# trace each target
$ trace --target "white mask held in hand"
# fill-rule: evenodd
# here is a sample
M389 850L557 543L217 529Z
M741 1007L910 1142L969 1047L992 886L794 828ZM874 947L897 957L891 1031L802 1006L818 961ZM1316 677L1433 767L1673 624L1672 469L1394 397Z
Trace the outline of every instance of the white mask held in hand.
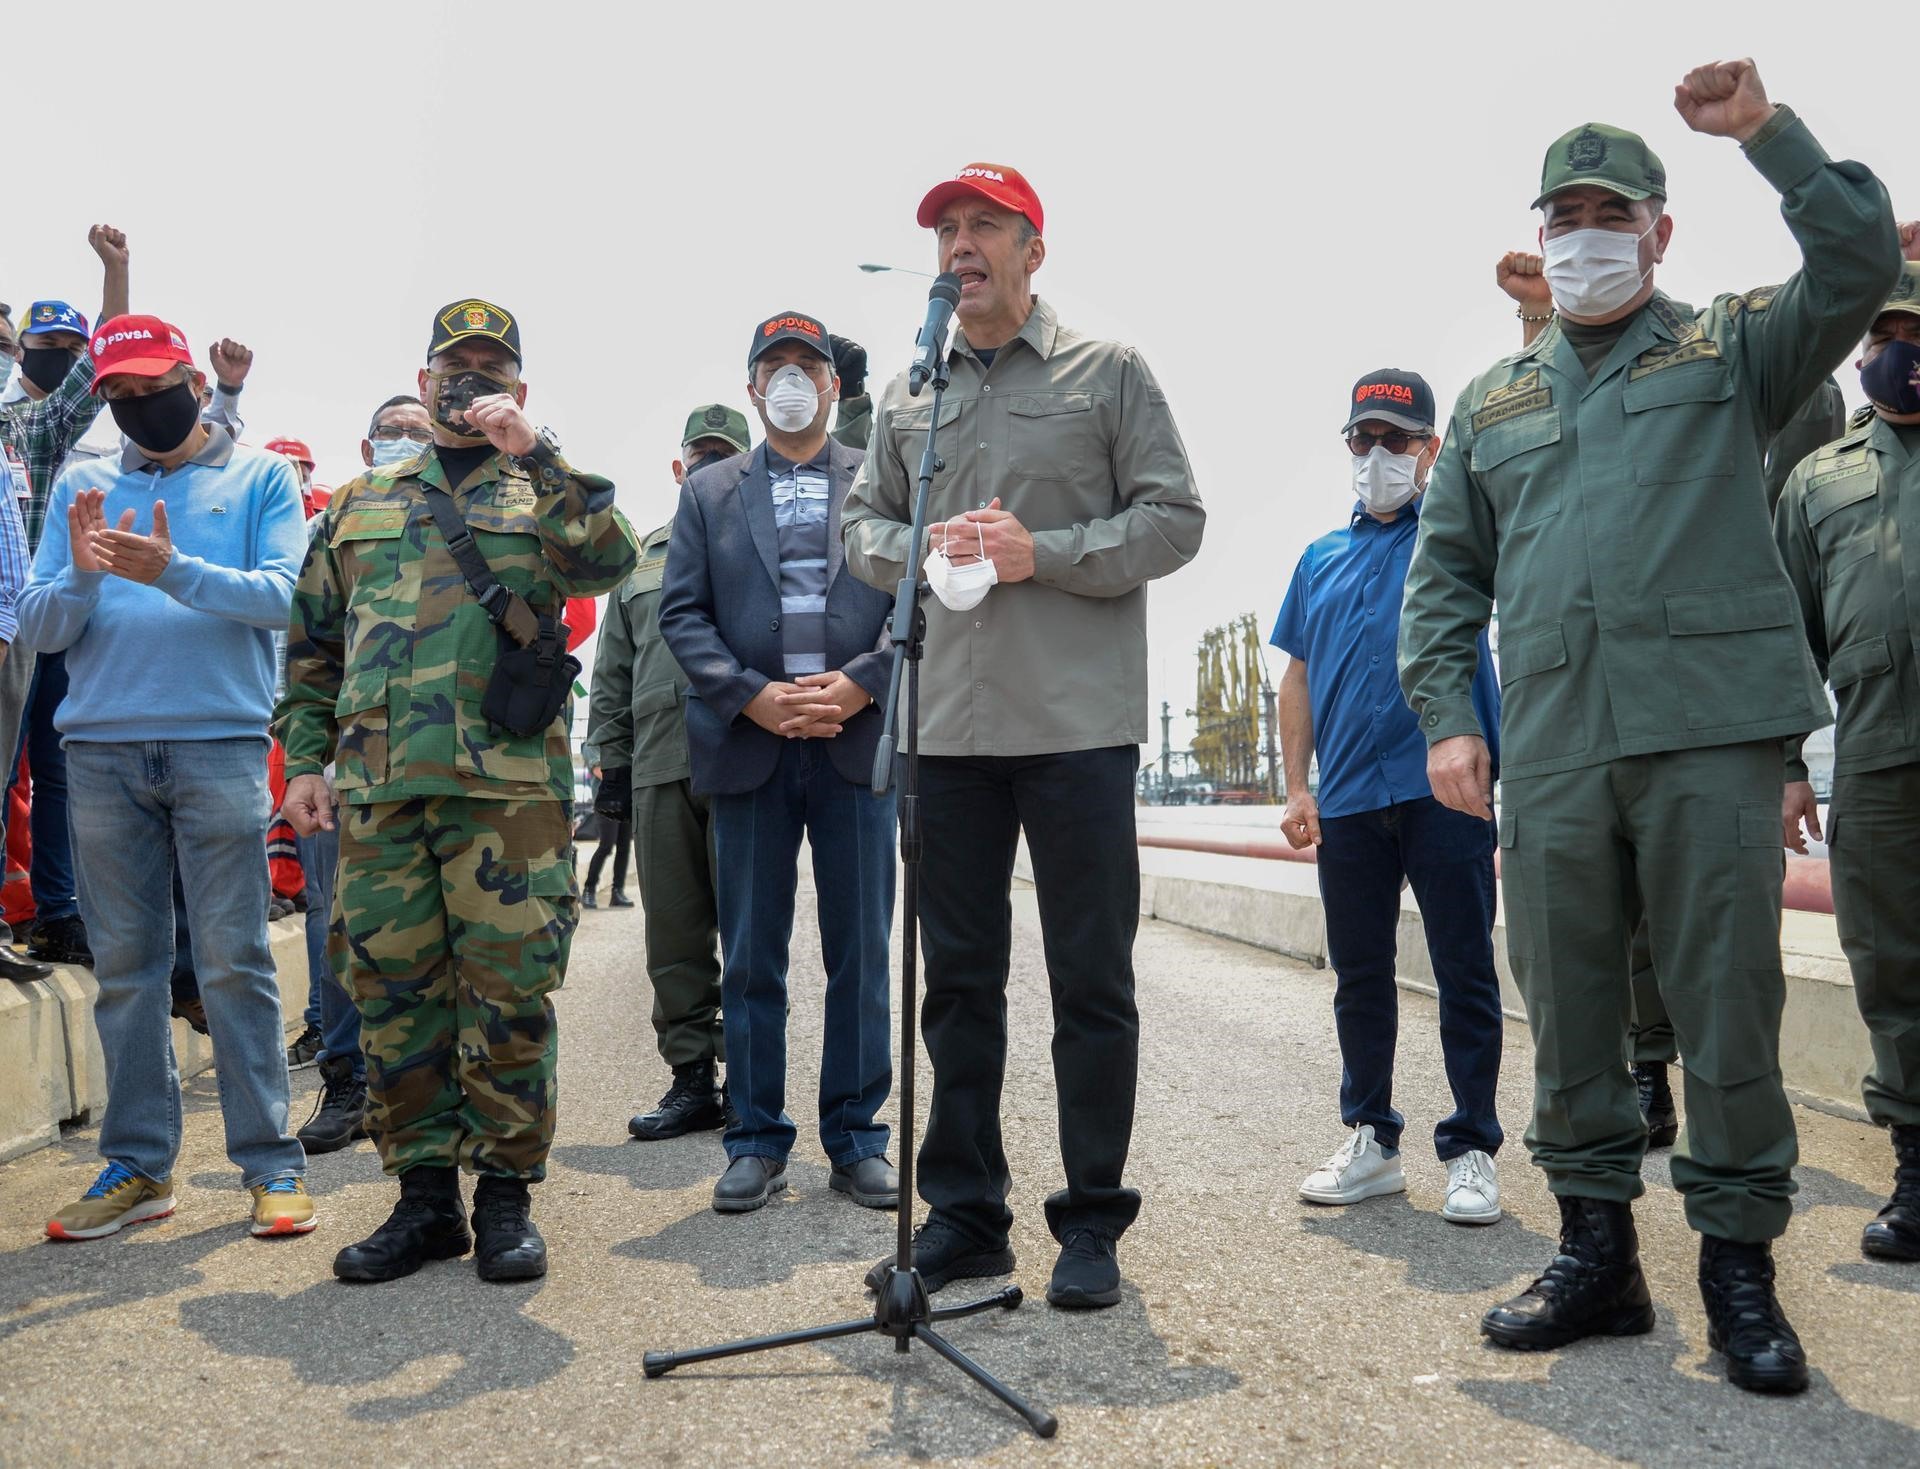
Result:
M820 392L800 366L789 364L776 371L761 396L769 421L775 428L787 433L799 433L811 425L817 412Z
M1411 501L1418 492L1416 477L1419 454L1393 454L1377 443L1366 455L1353 459L1353 479L1355 493L1369 513L1379 515L1394 512Z
M1637 235L1599 228L1577 230L1543 241L1544 273L1557 309L1564 314L1588 318L1606 316L1621 308L1635 296L1652 270L1640 268L1638 244L1655 226Z
M964 612L978 605L998 579L996 564L985 558L984 527L976 521L975 528L980 538L979 561L959 566L953 565L943 549L937 548L930 551L925 563L927 581L940 602L950 610Z

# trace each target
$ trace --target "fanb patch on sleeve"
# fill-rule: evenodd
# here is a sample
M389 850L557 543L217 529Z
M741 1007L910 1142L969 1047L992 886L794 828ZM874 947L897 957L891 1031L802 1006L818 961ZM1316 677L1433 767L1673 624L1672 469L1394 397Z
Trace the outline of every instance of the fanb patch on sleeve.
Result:
M1552 388L1542 383L1541 372L1537 368L1511 382L1490 391L1471 417L1471 430L1476 433L1513 418L1552 407Z

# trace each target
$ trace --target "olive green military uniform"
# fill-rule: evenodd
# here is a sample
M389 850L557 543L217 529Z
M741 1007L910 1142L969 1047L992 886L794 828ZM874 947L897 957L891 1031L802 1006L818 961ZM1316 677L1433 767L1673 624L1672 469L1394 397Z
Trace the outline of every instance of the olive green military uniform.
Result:
M570 850L570 707L543 731L523 739L490 725L480 707L503 637L474 599L431 516L422 487L449 488L435 454L369 472L335 493L315 534L295 592L288 652L288 689L275 716L290 779L335 764L342 841L329 947L334 970L360 1008L374 1134L387 1172L460 1163L475 1172L541 1179L555 1124L557 1035L550 992L561 983L578 907ZM497 578L538 612L559 616L566 596L605 592L631 574L636 549L614 514L611 483L576 472L545 446L524 459L493 454L452 492L455 504Z
M863 393L854 397L841 399L837 410L836 425L830 436L844 446L864 450L868 449L873 425L873 403L870 395Z
M659 633L658 612L672 524L657 529L642 539L639 564L609 602L599 639L592 685L590 736L603 769L631 768L632 816L641 900L645 914L647 967L654 994L652 1017L661 1056L673 1068L724 1059L714 857L707 799L692 792L685 720L686 679Z
M1430 742L1480 732L1470 699L1478 632L1500 606L1503 782L1500 821L1510 954L1536 1043L1536 1110L1526 1142L1556 1192L1625 1201L1638 1195L1646 1132L1622 1056L1630 1006L1627 969L1633 921L1644 903L1660 985L1687 1063L1687 1132L1672 1162L1694 1228L1729 1240L1761 1241L1783 1232L1790 1213L1795 1135L1776 1060L1784 985L1778 943L1783 863L1778 834L1784 739L1824 725L1831 717L1769 529L1761 449L1862 335L1898 269L1898 243L1885 191L1862 165L1832 162L1790 109L1782 108L1744 146L1755 167L1779 190L1805 265L1786 285L1691 308L1656 293L1589 376L1558 321L1530 346L1483 373L1461 394L1426 497L1401 620L1402 684ZM1543 190L1596 181L1612 146L1589 129L1563 140L1572 176Z
M1920 1124L1920 426L1895 427L1876 416L1802 462L1788 482L1775 516L1775 536L1796 594L1815 661L1838 697L1834 786L1827 830L1837 924L1861 1012L1871 1034L1874 1063L1863 1084L1868 1115L1880 1126ZM1890 308L1920 314L1920 264L1909 263ZM1796 749L1790 755L1788 779L1807 779Z

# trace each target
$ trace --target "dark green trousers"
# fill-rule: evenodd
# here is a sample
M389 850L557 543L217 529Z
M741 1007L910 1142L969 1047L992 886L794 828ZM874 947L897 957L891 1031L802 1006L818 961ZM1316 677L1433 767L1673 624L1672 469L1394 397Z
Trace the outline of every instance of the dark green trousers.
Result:
M1667 1012L1653 964L1649 926L1643 911L1635 926L1630 951L1629 970L1631 978L1632 1017L1627 1050L1628 1060L1634 1063L1672 1063L1677 1059L1678 1049L1671 1020Z
M1764 742L1631 757L1573 771L1505 781L1500 825L1510 956L1535 1040L1535 1113L1525 1141L1555 1193L1626 1201L1639 1196L1646 1133L1623 1054L1632 1010L1630 968L1633 929L1644 910L1654 968L1685 1066L1686 1128L1673 1155L1672 1174L1694 1229L1732 1240L1763 1241L1785 1232L1798 1145L1778 1066L1779 1023L1784 1000L1779 931L1784 870L1779 817L1784 758L1777 742Z
M1874 1062L1862 1085L1869 1117L1880 1126L1920 1124L1920 829L1920 762L1835 779L1828 834L1836 920L1841 944L1850 966L1860 1011L1870 1033Z
M673 1068L724 1057L714 859L707 799L694 795L687 779L634 789L633 827L638 883L645 922L647 968L654 995L652 1018L661 1057Z

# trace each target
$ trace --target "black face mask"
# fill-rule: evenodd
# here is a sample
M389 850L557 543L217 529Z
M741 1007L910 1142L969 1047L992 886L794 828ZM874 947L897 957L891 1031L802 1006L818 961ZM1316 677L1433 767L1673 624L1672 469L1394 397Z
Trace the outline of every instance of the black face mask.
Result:
M180 382L157 393L144 396L113 399L108 402L115 422L133 444L150 457L168 454L182 445L199 420L200 406L191 382Z
M23 349L21 361L21 374L43 392L50 394L57 389L74 366L77 359L74 354L65 348L28 346Z

